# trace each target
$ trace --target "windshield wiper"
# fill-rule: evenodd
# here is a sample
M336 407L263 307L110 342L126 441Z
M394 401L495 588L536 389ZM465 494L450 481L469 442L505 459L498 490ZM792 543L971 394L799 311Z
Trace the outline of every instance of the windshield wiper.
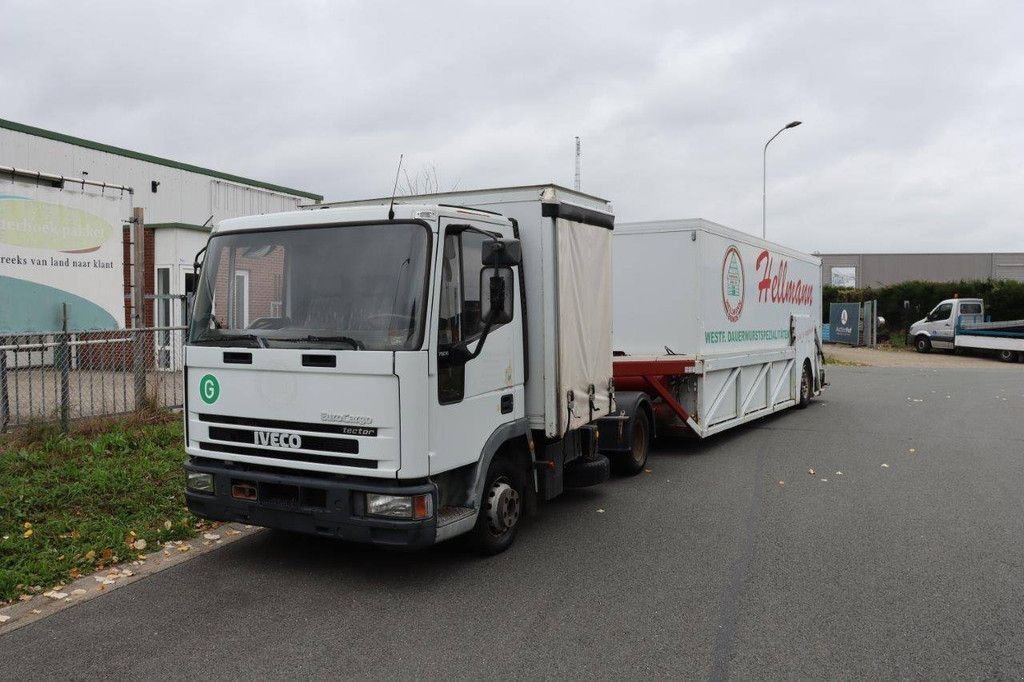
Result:
M265 338L261 336L253 334L241 334L236 335L202 338L190 341L190 345L212 345L216 346L227 345L231 345L238 341L245 341L254 342L258 348L267 348L269 347Z
M365 350L365 345L360 341L352 337L343 335L329 336L308 335L303 337L280 339L275 339L275 341L294 342L327 343L344 343L349 345L355 350Z

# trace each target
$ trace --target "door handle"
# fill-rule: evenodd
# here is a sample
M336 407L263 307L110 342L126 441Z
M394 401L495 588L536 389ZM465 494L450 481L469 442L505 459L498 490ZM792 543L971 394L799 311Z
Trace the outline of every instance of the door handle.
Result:
M508 414L513 411L514 403L514 398L513 394L506 394L501 397L500 402L500 406L501 414Z

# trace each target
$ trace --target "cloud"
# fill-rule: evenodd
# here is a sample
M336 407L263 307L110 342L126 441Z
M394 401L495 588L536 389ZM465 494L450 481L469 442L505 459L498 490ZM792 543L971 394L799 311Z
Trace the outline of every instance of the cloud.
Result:
M612 199L620 221L700 216L759 234L763 142L790 119L805 121L773 142L768 153L768 237L798 248L827 252L1024 250L1020 219L1024 213L1021 122L1024 51L1017 36L1024 10L1018 3L745 2L710 5L696 2L578 3L222 3L178 2L157 8L124 2L65 5L59 16L38 3L16 2L5 7L0 89L6 97L2 117L321 193L339 199L387 194L399 153L406 153L411 171L434 165L444 183L466 188L551 181L572 184L574 134L583 139L583 190Z

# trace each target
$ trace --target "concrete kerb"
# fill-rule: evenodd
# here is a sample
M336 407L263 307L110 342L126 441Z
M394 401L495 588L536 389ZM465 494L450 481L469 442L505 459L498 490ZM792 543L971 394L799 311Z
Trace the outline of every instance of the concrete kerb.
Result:
M168 542L146 554L146 560L124 562L83 577L57 589L35 595L31 599L0 608L0 616L6 616L10 619L0 624L0 636L75 606L110 593L120 588L170 568L187 562L194 558L260 532L262 528L234 523L228 523L206 531L192 540Z

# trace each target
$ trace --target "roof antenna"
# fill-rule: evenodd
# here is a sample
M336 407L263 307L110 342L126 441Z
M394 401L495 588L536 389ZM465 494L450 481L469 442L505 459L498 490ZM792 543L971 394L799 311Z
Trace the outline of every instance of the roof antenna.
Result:
M388 214L388 220L394 220L394 202L402 164L404 154L400 154L398 168L396 171L396 177L390 202Z

